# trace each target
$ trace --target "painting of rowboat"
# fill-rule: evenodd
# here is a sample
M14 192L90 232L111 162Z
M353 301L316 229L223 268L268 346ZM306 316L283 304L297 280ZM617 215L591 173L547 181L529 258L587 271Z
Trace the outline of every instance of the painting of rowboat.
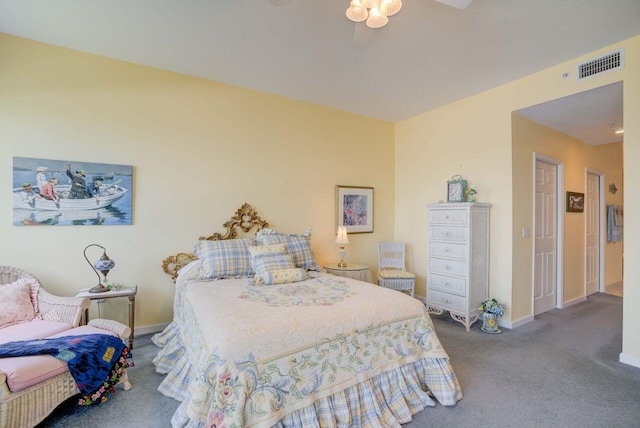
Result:
M13 225L132 225L132 166L98 163L18 157L13 157L13 186L12 190L13 210Z

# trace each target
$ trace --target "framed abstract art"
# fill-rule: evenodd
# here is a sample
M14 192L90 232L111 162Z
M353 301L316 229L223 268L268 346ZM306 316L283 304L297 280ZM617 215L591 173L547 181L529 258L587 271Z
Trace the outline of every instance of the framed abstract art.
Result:
M346 226L348 233L373 233L374 213L373 209L374 205L374 191L373 187L362 187L338 185L336 189L337 226Z

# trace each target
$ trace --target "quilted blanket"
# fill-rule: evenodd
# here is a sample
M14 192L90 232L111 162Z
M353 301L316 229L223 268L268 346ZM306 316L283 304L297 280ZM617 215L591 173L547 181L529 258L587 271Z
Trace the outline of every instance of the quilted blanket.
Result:
M399 426L397 421L408 422L413 414L434 403L429 395L446 405L454 405L461 397L460 387L422 303L399 292L350 279L322 274L316 278L297 283L267 286L251 286L248 279L232 279L208 282L198 282L194 270L184 269L177 283L173 323L153 340L164 347L154 361L157 371L168 374L159 391L183 402L172 420L173 427L267 427L281 423L290 426L312 426L327 420L330 427L343 418L345 426L367 426L375 422L386 426ZM292 417L298 421L289 423L284 420Z
M80 404L97 404L106 400L105 393L109 390L118 382L122 374L122 370L128 366L126 360L128 349L119 338L110 335L94 334L35 340L10 342L0 345L0 357L19 357L35 355L50 355L67 363L69 371L84 397Z

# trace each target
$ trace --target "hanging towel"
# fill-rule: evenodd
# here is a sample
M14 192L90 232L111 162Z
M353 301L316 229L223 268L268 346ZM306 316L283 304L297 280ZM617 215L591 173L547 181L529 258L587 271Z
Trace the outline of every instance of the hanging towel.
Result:
M615 219L615 226L619 226L620 227L624 226L623 221L623 206L621 205L614 205Z
M623 207L620 205L607 205L607 240L610 242L620 242L623 238Z

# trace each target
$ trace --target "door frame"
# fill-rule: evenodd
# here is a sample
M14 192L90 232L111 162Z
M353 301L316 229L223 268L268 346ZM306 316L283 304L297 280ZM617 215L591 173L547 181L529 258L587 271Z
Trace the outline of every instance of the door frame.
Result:
M599 250L599 267L598 290L600 292L605 292L605 251L606 229L606 205L604 202L605 196L605 172L597 169L586 167L585 170L585 189L587 189L587 182L588 174L596 175L599 176ZM585 215L585 221L584 230L585 238L584 269L585 269L584 276L585 280L584 287L584 296L587 297L586 284L586 276L587 254L586 247L587 215Z
M535 220L536 212L536 196L535 192L536 184L536 162L538 160L555 165L557 169L556 180L556 189L557 225L556 236L557 234L556 247L557 256L556 263L556 308L560 309L564 308L563 287L564 257L564 200L563 196L564 192L564 161L554 157L533 151L533 162L532 187L533 191L532 200L532 205L533 209L532 216L532 245L531 298L531 314L535 314L535 271L533 268L535 265L535 240L536 232L535 228L536 224Z

